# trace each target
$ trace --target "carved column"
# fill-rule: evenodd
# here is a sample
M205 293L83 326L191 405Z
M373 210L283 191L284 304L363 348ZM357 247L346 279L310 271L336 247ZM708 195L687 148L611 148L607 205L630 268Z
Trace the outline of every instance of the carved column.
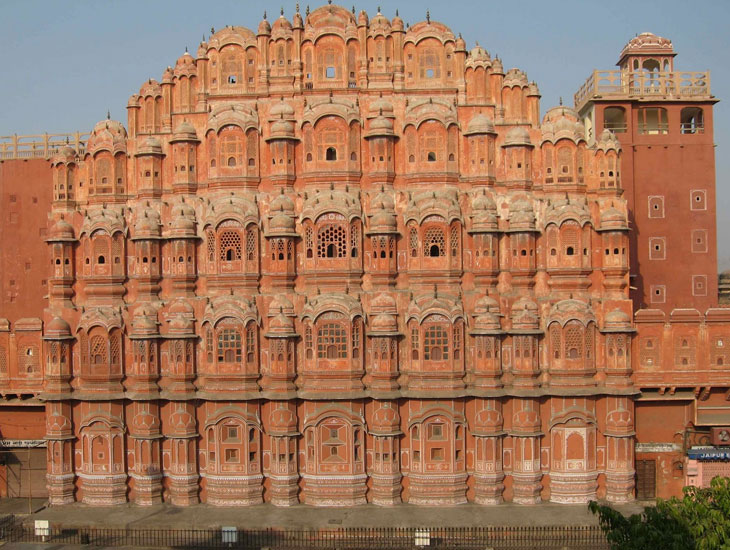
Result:
M297 440L299 435L296 411L296 406L294 402L273 402L270 417L269 433L271 444L271 456L269 472L269 477L271 481L271 504L278 506L291 506L298 503L298 486L299 476L298 471Z
M47 472L46 478L50 505L68 504L74 502L74 484L75 476L73 462L73 443L75 438L73 434L71 406L69 402L57 401L48 401L46 405Z
M160 445L162 436L160 430L159 405L151 400L141 402L133 402L131 410L132 420L129 426L131 442L133 447L134 465L130 474L134 482L135 503L139 505L152 505L160 502L162 490L161 481L161 452Z

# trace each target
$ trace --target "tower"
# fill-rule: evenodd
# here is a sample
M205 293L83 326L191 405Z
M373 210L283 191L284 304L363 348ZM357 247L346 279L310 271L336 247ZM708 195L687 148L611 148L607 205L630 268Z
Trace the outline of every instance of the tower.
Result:
M681 72L674 69L675 54L671 41L650 33L642 33L629 41L621 52L617 70L595 71L575 96L575 106L583 119L590 144L599 141L604 130L611 130L618 138L622 147L621 171L607 155L599 175L602 187L617 183L624 188L630 214L631 294L635 309L643 306L669 311L675 308L694 307L702 311L717 304L715 190L713 130L713 105L718 101L710 92L709 72Z

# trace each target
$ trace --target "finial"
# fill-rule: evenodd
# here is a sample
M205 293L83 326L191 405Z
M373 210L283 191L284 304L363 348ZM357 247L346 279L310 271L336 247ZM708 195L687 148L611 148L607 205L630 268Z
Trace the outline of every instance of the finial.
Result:
M328 0L328 5L331 5L332 4L332 0Z
M264 20L268 19L267 18L267 14L266 10L264 10L263 17Z
M381 14L381 8L379 5L377 8L377 13L380 14Z
M352 5L351 11L354 16L356 14L356 10L354 5Z
M68 146L69 143L69 138L67 135L65 141Z
M280 14L283 18L284 14L284 10L283 6L281 6L280 10Z
M215 34L215 29L212 25L210 30L211 34L211 35Z
M299 3L297 2L295 6L295 11L298 15L300 11Z
M110 120L110 112L108 109L107 114L107 120Z
M206 42L206 38L204 34L202 36L201 46L202 44L202 43Z
M560 96L559 101L559 105L562 106L563 104L563 100L562 96Z
M430 23L430 10L427 9L426 16L427 22Z
M185 53L188 53L188 48L189 47L185 46Z
M406 24L406 29L409 29L410 28L410 24L408 21Z
M307 5L305 14L307 15L305 16L309 16L310 12L310 8L309 5Z
M434 296L434 298L436 298L438 297L437 290L437 286L438 285L434 284L433 290Z
M395 16L398 17L399 15L399 11L396 7Z

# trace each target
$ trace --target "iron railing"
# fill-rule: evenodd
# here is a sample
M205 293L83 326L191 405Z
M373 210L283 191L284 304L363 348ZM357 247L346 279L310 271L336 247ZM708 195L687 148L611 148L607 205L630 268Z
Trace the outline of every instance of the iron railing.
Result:
M483 550L487 548L511 550L532 549L608 550L609 546L599 526L503 526L439 528L348 528L305 530L272 529L252 530L244 529L231 531L222 529L195 530L171 529L66 528L53 526L48 530L37 530L32 526L12 522L0 526L0 540L7 542L36 543L50 543L60 545L92 545L100 547L122 547L229 548L258 550L264 548L290 550L298 549L383 550L436 548L454 550Z

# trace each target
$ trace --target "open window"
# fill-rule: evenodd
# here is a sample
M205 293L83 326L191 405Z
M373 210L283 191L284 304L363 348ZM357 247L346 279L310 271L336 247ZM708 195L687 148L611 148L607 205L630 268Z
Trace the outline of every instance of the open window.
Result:
M647 107L638 109L638 134L651 134L655 135L668 133L668 117L666 109L658 107Z
M703 109L696 107L687 107L682 110L680 116L680 132L683 134L689 134L704 133L704 126Z
M615 133L625 133L627 129L625 109L621 107L607 107L604 111L604 129L608 129Z

